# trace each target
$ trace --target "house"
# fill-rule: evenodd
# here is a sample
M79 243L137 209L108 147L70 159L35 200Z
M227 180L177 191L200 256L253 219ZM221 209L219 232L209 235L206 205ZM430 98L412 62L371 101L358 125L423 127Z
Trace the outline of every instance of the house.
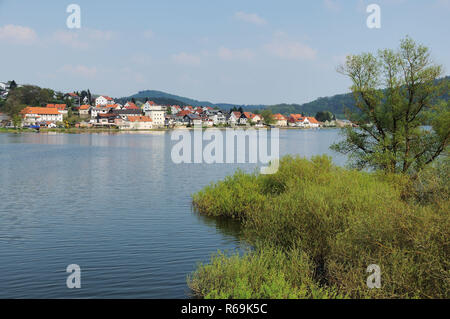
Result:
M283 127L287 126L287 123L288 119L283 115L279 113L277 114L275 114L272 116L274 121L274 125L277 126Z
M148 116L152 119L154 127L164 127L165 123L165 113L166 113L161 107L159 108L154 107L145 109L145 104L143 109L144 111L146 116Z
M250 124L257 124L262 125L262 118L260 115L252 113L253 112L243 112L240 117L239 120L239 124L243 125Z
M109 113L98 113L95 119L91 119L91 123L95 126L104 126L109 127L116 126L121 127L123 124L123 119L118 115L111 112L107 112Z
M302 127L303 125L304 117L300 114L290 114L288 120L288 125L294 127Z
M38 124L62 122L63 120L63 115L59 112L57 108L37 107L25 107L20 113L22 116L24 125L34 125Z
M180 106L176 105L172 105L171 108L171 112L172 114L176 114L182 110L182 108Z
M75 93L71 92L72 93L68 93L64 94L64 97L74 101L76 101L77 104L79 100L79 96Z
M291 114L289 117L288 121L288 125L294 127L312 127L316 128L320 126L318 121L313 117L307 117L303 116L300 114Z
M116 103L114 104L107 104L105 107L112 109L118 110L122 109L122 105Z
M90 111L92 120L93 119L96 119L98 114L104 114L108 113L111 109L111 108L104 106L97 106L95 107L91 107Z
M191 113L184 116L184 121L187 125L192 126L202 125L202 118L197 114Z
M128 101L124 106L125 109L136 109L140 110L140 108L134 103L130 101Z
M261 115L257 114L251 113L251 122L255 124L255 126L263 126L263 117Z
M128 127L129 129L140 130L152 129L153 127L151 118L147 116L128 116Z
M63 116L68 114L67 104L47 104L46 107L49 108L55 108L57 109L59 113L63 114Z
M315 117L307 117L307 119L309 122L309 127L316 128L317 128L321 125L320 124L316 119Z
M89 114L91 107L90 105L81 105L78 110L79 112L79 116L83 118L85 118L89 117Z
M231 112L228 118L228 124L231 125L235 125L239 123L239 120L241 116L241 113L236 111L232 112Z
M142 108L143 111L145 112L153 110L158 111L159 111L163 110L163 106L159 105L152 101L149 101L145 102Z
M140 109L118 109L120 110L114 109L110 109L109 113L112 113L119 116L124 120L128 120L126 119L130 116L142 116L142 113Z
M202 107L197 107L194 109L194 113L201 115L204 111Z
M95 105L98 106L104 106L108 104L115 104L114 100L111 97L107 96L100 96L95 99Z
M221 125L226 124L226 118L225 114L221 111L219 110L215 110L211 108L205 110L204 113L210 120L212 120L214 125Z
M187 110L183 110L174 115L173 121L175 126L185 126L189 124L189 118L185 116L193 113Z

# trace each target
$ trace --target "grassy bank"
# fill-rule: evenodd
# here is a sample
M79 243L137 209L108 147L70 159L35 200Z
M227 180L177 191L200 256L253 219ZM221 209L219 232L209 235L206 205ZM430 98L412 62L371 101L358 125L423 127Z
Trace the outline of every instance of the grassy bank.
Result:
M220 253L212 258L211 263L202 265L188 278L188 284L197 296L208 298L444 298L450 297L449 244L450 233L448 175L448 163L442 164L439 171L424 172L416 181L404 176L352 171L334 166L328 157L316 157L311 160L289 157L281 159L279 171L273 175L247 174L240 172L204 189L193 196L193 205L200 214L233 218L241 222L245 237L256 249L242 256L226 256ZM366 268L373 263L381 267L381 289L368 289Z

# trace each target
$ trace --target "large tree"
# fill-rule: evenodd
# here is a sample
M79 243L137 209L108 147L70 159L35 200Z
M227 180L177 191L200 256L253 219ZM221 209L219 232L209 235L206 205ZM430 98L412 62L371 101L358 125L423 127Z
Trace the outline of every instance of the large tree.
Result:
M12 116L19 113L24 107L29 106L42 106L50 102L54 99L54 92L53 90L30 85L24 85L24 86L15 88L15 89L9 92L4 108L6 112Z
M448 91L449 81L436 81L442 74L442 67L433 63L428 47L416 44L411 38L407 37L401 41L400 48L395 51L390 49L380 50L376 56L370 53L348 56L345 64L338 68L339 72L349 77L353 84L351 88L358 111L354 112L347 110L347 118L357 125L344 128L342 141L332 145L332 149L341 153L350 155L353 166L360 169L367 167L393 172L409 173L418 171L441 155L448 148L450 132L450 110L448 100L444 101L437 99L443 92Z
M275 122L271 110L270 110L267 109L262 111L261 116L263 117L264 121L265 124L270 125L274 123Z

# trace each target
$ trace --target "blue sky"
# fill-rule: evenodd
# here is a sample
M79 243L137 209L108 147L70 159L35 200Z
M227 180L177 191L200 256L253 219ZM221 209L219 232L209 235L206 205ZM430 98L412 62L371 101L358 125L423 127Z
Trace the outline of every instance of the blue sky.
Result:
M145 89L153 89L203 100L241 104L302 103L324 96L347 92L350 82L335 70L347 54L376 51L381 48L397 48L400 39L407 35L431 48L433 59L444 66L445 73L449 75L450 59L449 26L450 0L381 0L377 1L351 0L322 0L312 1L290 0L271 1L265 0L221 0L110 1L96 0L48 1L0 0L0 50L1 54L0 81L14 79L20 84L28 83L64 91L80 90L88 88L94 93L118 97L132 94ZM369 29L366 25L366 6L373 2L381 7L381 29ZM67 5L75 3L81 7L81 29L70 29L66 27Z

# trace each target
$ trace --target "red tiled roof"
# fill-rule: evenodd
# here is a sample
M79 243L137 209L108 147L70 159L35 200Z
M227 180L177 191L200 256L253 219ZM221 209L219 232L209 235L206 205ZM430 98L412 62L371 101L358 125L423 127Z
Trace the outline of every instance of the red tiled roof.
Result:
M250 112L243 112L243 114L246 118L251 119L254 117L254 114Z
M137 107L135 103L132 102L128 102L125 104L125 108L128 109L139 109L139 107Z
M290 114L289 119L290 122L294 122L303 121L304 119L302 115L300 114Z
M175 115L179 116L183 116L193 113L189 110L183 110L179 112Z
M79 109L82 110L86 110L90 108L90 105L81 105Z
M113 100L111 97L107 96L99 96L98 98L102 97L109 101Z
M25 115L26 114L30 114L49 115L59 115L58 109L56 108L48 107L50 108L44 107L25 107L21 112L21 114Z
M279 113L278 114L274 114L273 117L274 119L278 121L282 120L286 120L286 117Z
M47 104L46 107L49 108L57 108L59 110L65 110L66 108L66 104Z
M152 119L148 116L128 116L128 121L133 122L152 122Z
M319 124L319 122L314 118L316 117L307 117L308 121L313 124Z

